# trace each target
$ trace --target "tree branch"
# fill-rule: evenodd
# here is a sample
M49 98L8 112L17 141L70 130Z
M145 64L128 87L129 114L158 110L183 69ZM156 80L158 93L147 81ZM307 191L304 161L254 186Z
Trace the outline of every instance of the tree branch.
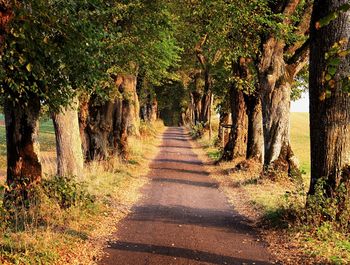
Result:
M208 37L208 36L207 32L196 46L195 45L195 50L196 56L202 67L205 68L206 64L206 59L204 55L201 53L203 52L202 48L206 42Z
M302 18L298 25L296 31L293 33L301 37L306 35L309 30L310 26L312 9L312 2L308 2L308 3L302 15ZM290 46L286 47L286 54L294 54L296 51L298 49L303 45L304 41L297 41L297 42Z
M310 42L308 38L301 47L295 51L294 55L287 61L287 65L288 71L291 77L294 78L305 65L307 64L309 55L309 48Z

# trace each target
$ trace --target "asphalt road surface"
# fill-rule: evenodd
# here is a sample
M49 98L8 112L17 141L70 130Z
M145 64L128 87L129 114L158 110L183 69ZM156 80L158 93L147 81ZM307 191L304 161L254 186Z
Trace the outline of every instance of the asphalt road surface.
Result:
M265 246L259 239L258 234L248 220L234 211L233 207L229 205L225 196L218 188L218 184L210 177L202 162L193 151L190 142L190 138L183 128L168 128L163 135L163 141L158 155L151 164L151 171L148 176L152 181L142 189L143 199L133 207L132 212L119 225L118 231L114 234L106 249L104 258L100 261L100 265L160 265L237 264L273 264L272 259Z

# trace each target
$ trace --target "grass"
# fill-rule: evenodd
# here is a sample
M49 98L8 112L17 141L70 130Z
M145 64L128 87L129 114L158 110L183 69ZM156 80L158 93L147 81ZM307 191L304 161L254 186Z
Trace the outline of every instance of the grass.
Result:
M26 213L28 220L24 229L11 228L4 226L5 220L0 220L0 264L94 264L100 255L108 236L115 231L117 222L128 214L132 205L138 200L140 195L139 190L148 180L145 176L148 171L148 164L156 153L160 140L156 135L164 129L162 123L158 122L152 126L148 124L143 124L142 136L138 138L133 137L129 139L130 162L124 162L116 158L106 163L93 163L86 167L84 177L78 180L82 188L94 201L81 201L77 204L67 209L62 209L54 198L49 196L40 188L40 204ZM46 120L41 122L41 127L39 139L43 152L54 153L54 137L52 123ZM45 160L46 168L55 168L55 160ZM51 176L46 176L45 179L51 180Z
M291 142L292 148L295 154L298 158L300 162L300 167L302 171L304 171L306 176L310 177L310 140L309 121L309 117L308 113L291 113Z
M265 238L269 243L271 250L283 264L350 264L350 242L347 234L336 231L331 224L325 223L318 227L299 219L295 222L290 221L297 210L296 216L302 216L298 211L303 211L306 200L306 192L308 188L310 175L310 151L309 120L308 113L291 113L291 140L292 148L300 163L300 167L304 174L304 186L297 185L286 179L282 179L277 182L260 178L261 166L254 164L250 164L248 169L239 171L231 170L243 160L237 160L208 168L212 172L212 176L218 180L221 187L230 201L240 213L254 220L260 220L265 228ZM219 149L213 145L215 138L210 139L206 133L203 138L198 140L205 150L207 156L215 160L218 156Z

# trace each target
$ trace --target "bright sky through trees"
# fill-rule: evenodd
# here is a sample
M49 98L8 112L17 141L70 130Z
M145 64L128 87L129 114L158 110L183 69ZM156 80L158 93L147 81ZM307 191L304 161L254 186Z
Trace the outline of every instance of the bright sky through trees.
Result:
M308 92L304 92L306 93L303 93L301 98L300 99L296 101L291 103L291 112L309 112L309 97Z

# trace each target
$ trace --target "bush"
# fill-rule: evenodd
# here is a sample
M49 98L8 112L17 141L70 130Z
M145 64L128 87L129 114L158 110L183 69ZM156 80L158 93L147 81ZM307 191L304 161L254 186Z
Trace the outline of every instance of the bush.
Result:
M205 130L205 125L203 123L199 123L195 125L193 125L191 126L190 133L191 137L195 139L198 139L203 137Z
M305 214L307 223L312 224L319 226L326 222L332 223L335 229L342 232L350 232L350 200L348 186L346 182L340 183L331 195L327 194L329 193L326 188L328 184L324 178L317 182L314 195L308 197L307 205Z
M66 209L75 206L85 206L95 201L95 198L87 192L86 187L83 183L77 181L74 177L69 177L55 176L51 179L43 180L42 185L44 191L49 198L56 200L62 209Z
M141 121L140 124L140 133L141 137L151 137L156 135L157 133L156 129L155 128L152 123L145 121Z

